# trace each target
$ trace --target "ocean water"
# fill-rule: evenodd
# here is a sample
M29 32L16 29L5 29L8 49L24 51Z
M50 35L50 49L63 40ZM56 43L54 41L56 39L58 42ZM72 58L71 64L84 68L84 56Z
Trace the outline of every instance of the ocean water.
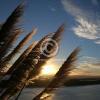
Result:
M95 85L91 86L87 86L75 87L67 87L61 88L56 90L53 96L53 97L46 99L49 100L100 100L100 85ZM20 97L20 99L18 100L32 100L33 97L43 90L43 88L35 88L31 89L27 88L28 89L25 89Z

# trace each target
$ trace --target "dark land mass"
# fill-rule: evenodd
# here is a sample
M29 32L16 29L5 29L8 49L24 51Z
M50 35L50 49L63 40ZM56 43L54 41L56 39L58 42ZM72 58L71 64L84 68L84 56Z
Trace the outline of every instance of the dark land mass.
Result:
M89 85L93 85L100 84L100 77L90 76L92 77L85 77L81 76L79 77L70 77L69 81L66 81L64 84L64 86L69 86L67 87L74 86L80 86ZM28 88L39 87L46 87L52 79L53 78L41 78L39 79L34 81L34 83L32 83L27 86ZM4 80L1 84L0 82L0 87L2 87L3 89L3 87L7 81L8 80Z
M100 77L91 77L89 78L71 78L68 82L67 80L64 84L64 86L80 86L89 85L93 85L100 84ZM48 85L51 80L52 79L47 79L49 80L41 80L43 81L39 80L36 80L34 84L31 84L27 87L44 87Z

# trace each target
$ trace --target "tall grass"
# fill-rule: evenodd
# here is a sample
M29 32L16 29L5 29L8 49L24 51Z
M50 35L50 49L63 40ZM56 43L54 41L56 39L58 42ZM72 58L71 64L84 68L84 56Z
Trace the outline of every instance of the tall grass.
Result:
M26 87L26 85L28 85L29 83L33 81L34 82L34 79L36 79L37 77L39 77L40 74L43 67L43 66L49 59L52 58L53 56L51 56L50 57L48 55L51 55L47 52L48 53L47 55L44 55L42 52L40 56L40 58L38 62L34 67L33 71L30 74L27 80L26 80L26 83L23 86L18 96L16 99L17 100L19 97L22 91L24 89L24 87ZM54 32L53 36L51 36L51 40L55 41L58 45L57 46L59 46L59 43L62 37L62 34L64 30L64 25L62 25L58 28L56 32ZM53 52L49 52L52 53L55 52L56 46L54 45L52 47L51 45L47 45L47 47L49 51L52 50ZM47 41L47 42L51 42L51 41ZM45 52L46 53L45 50L43 52ZM48 43L49 44L49 43ZM55 56L55 55L54 56Z
M0 91L2 91L4 88L6 88L6 83L5 83L2 82L6 79L7 81L6 77L11 76L11 75L16 68L18 68L18 66L23 62L21 61L25 61L24 60L28 55L31 51L35 45L34 41L20 56L10 68L7 72L8 73L3 74L3 75L0 79L0 81L1 85L3 84L1 83L5 84L5 87L4 86L2 90L2 87ZM2 86L0 86L1 88Z
M39 49L43 41L48 38L49 35L50 37L50 34L46 36L37 43L37 44L32 50L29 54L23 62L22 60L22 64L21 62L18 67L16 69L12 74L10 78L8 79L8 83L4 85L6 86L4 87L8 87L5 89L5 88L1 91L3 92L0 97L0 99L4 99L5 100L6 99L7 100L11 97L15 95L17 92L18 94L18 90L19 92L25 83L31 72L33 71L34 67L37 63L40 57L41 52L40 49Z
M34 41L21 55L15 62L7 72L6 75L8 75L12 74L12 73L17 67L28 55L31 51L35 45Z
M68 81L67 75L68 76L70 72L70 71L74 69L75 63L77 60L77 56L80 50L79 48L76 48L69 56L65 62L64 62L59 70L55 75L53 79L45 89L39 94L34 98L32 99L35 100L45 100L45 98L49 97L52 92L54 92L55 89L59 87L67 80Z
M34 78L35 79L40 76L41 72L42 69L44 64L53 57L56 55L48 56L51 54L55 51L57 47L54 45L48 45L53 43L51 42L53 41L48 41L50 39L54 41L57 45L59 48L60 44L60 40L62 39L62 34L64 31L64 25L62 25L58 28L56 32L52 33L50 33L45 36L35 45L34 46L34 42L27 48L9 69L7 66L9 63L29 40L31 40L32 36L36 33L36 29L32 29L34 30L28 34L14 49L12 52L7 55L7 54L12 46L12 45L14 42L22 32L22 30L18 25L20 18L22 15L24 10L24 6L25 5L21 4L17 6L17 7L7 19L3 24L0 24L0 75L3 73L4 73L4 74L3 78L7 76L6 75L10 74L10 76L5 84L4 88L1 90L0 99L1 100L7 100L19 93L19 94L16 99L17 100L18 100L19 97L23 89L32 81L34 82ZM78 54L80 50L79 48L76 48L69 56L66 60L62 65L58 72L55 75L52 80L44 90L34 98L32 99L35 100L43 100L51 95L54 90L62 85L67 79L68 82L68 76L70 72L70 71L74 69L75 62L77 61L78 55ZM43 46L44 41L47 41L47 43L46 48L41 51L41 47ZM48 51L53 51L51 52L46 52ZM3 72L7 72L8 73L6 73ZM47 49L49 50L46 50ZM1 81L2 83L2 80Z
M0 29L0 59L2 59L7 53L11 47L13 43L16 39L15 34L16 34L16 32L20 33L21 31L18 32L19 29L20 31L20 28L18 26L19 21L21 16L22 16L24 9L24 5L22 4L18 5L17 7L7 19L2 25ZM14 37L15 39L13 39Z
M8 67L8 65L10 62L14 57L15 56L16 56L18 52L20 52L24 45L26 45L26 44L32 37L35 33L36 33L37 29L33 29L33 31L31 32L26 36L25 37L14 49L11 53L0 62L0 75L2 75L2 74L7 72L11 66Z

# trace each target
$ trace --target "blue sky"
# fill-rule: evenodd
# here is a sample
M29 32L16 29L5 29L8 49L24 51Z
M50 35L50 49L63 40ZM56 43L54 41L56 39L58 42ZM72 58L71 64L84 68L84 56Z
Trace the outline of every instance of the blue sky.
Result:
M59 26L64 23L66 24L66 26L65 30L61 44L60 50L58 55L57 58L64 59L68 56L75 47L80 46L81 46L82 50L80 54L80 55L85 57L88 58L95 59L100 61L100 29L99 31L100 23L100 1L98 0L26 0L26 6L25 11L21 24L25 31L24 35L21 36L21 39L26 33L31 31L33 27L37 27L38 28L38 32L34 38L32 39L37 41L37 40L41 39L41 37L48 33L56 31ZM0 4L0 19L1 23L5 21L5 20L15 7L19 4L21 0L2 0L2 1Z

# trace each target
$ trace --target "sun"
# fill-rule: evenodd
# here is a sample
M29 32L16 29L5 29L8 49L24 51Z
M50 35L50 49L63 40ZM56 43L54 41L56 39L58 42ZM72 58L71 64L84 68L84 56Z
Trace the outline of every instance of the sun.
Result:
M57 72L56 65L52 64L47 64L45 65L44 65L42 70L41 73L43 75L53 75Z

